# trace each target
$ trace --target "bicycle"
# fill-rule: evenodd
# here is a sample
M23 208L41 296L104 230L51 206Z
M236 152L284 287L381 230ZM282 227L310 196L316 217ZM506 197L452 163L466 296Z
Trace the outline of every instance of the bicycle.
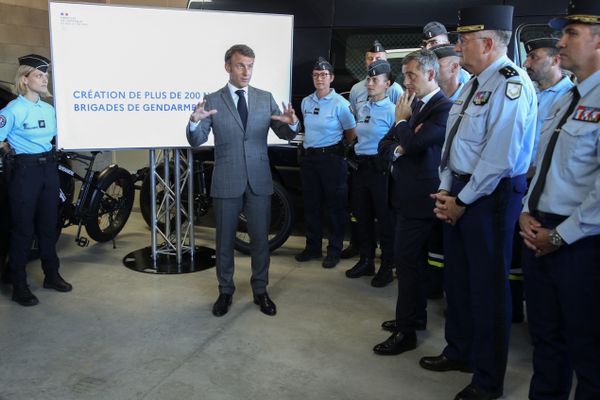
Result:
M73 225L78 226L75 242L81 247L86 247L90 241L80 233L84 225L88 234L96 242L106 242L112 240L115 249L115 238L123 228L129 217L132 209L135 194L134 183L131 175L128 171L113 164L100 171L94 171L93 166L97 156L100 152L95 151L89 156L72 152L59 152L58 168L60 180L60 190L59 195L61 200L58 226L59 232L63 228ZM86 173L83 177L74 172L70 165L72 161L80 162L85 165ZM75 185L74 180L82 182L76 201L73 203Z
M282 184L273 180L274 192L271 199L271 221L268 240L269 250L273 251L280 247L289 237L292 231L294 220L294 212L293 203L289 193ZM212 206L212 199L210 195L210 187L213 167L211 149L207 148L194 151L194 165L193 180L194 194L193 198L194 204L194 219L197 223L199 218L208 214ZM145 168L144 172L136 174L142 182L140 193L140 209L145 222L151 226L151 204L149 168ZM234 246L236 250L244 254L250 254L250 238L248 232L246 215L242 212L239 217ZM164 192L161 186L157 184L156 203L158 226L161 230L165 227L166 216L161 206L164 199ZM159 164L155 169L162 178L165 164ZM182 208L187 209L187 197L182 199ZM170 215L172 226L176 216ZM175 165L169 164L172 172ZM188 190L184 186L183 193Z

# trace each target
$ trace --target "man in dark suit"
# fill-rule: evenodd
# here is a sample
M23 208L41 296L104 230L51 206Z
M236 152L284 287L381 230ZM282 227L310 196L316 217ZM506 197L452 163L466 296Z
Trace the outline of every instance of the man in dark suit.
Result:
M276 307L267 293L269 259L268 232L270 221L270 204L273 188L268 156L267 139L269 127L281 138L292 139L299 129L299 122L291 105L284 106L284 114L281 113L271 93L248 86L252 75L255 56L253 50L245 45L234 45L225 53L225 69L229 74L229 81L225 87L205 97L196 107L190 118L187 130L187 137L190 144L195 147L205 143L212 128L215 146L214 153L215 162L212 177L211 194L213 198L216 222L216 240L217 274L220 294L212 309L214 316L221 316L227 313L235 290L233 279L234 269L234 239L240 213L243 209L248 219L248 228L251 241L252 272L251 283L255 304L259 305L262 312L268 315L276 315Z
M452 104L441 91L436 80L439 69L437 57L432 51L423 49L407 55L403 60L402 70L407 91L399 100L395 110L396 124L380 142L378 148L379 157L392 162L391 186L389 194L391 204L396 213L395 247L394 252L399 288L395 320L382 323L383 329L394 332L388 339L374 347L374 352L381 355L394 355L416 348L416 330L423 330L426 326L426 298L423 290L424 270L427 258L427 245L435 217L432 208L435 204L429 195L439 186L438 170L449 111Z

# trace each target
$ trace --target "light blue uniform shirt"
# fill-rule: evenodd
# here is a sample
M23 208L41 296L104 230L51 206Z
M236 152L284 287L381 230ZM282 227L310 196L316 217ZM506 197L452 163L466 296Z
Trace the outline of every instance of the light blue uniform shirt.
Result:
M515 65L505 54L487 67L477 78L479 85L475 95L467 107L450 149L448 165L440 174L440 189L449 190L453 179L452 172L472 175L468 183L457 196L468 205L481 197L492 193L502 178L518 176L526 173L531 161L535 131L537 104L534 87L526 72ZM446 139L458 117L475 79L471 79L464 87L450 111L447 124ZM515 76L507 78L498 71L507 66L512 67L516 72ZM442 154L448 144L446 140Z
M306 97L302 100L301 107L304 118L305 134L303 145L304 148L317 148L331 146L338 143L342 140L344 130L355 128L356 124L355 118L350 109L350 103L340 95L336 93L334 89L331 89L329 94L319 99L316 94L316 92Z
M350 104L352 105L352 110L356 116L359 109L362 105L368 101L367 78L355 84L351 89L349 97ZM398 99L404 92L402 88L398 83L394 82L386 91L386 95L390 100L394 104L396 104Z
M595 72L577 85L581 97L572 116L567 119L560 132L552 155L552 159L545 183L538 205L538 210L549 213L567 216L569 217L556 228L561 237L569 244L585 237L600 234L600 69ZM545 151L552 134L568 108L572 98L572 93L567 93L558 100L543 121L536 163L541 166ZM539 167L529 188L533 188L539 177L540 169ZM528 203L530 192L525 199L523 211L529 212Z
M465 82L459 82L459 85L455 92L449 98L450 101L453 102L457 100L465 85Z
M34 154L46 152L52 149L51 141L57 134L55 111L53 107L39 99L35 104L21 95L8 104L4 109L0 110L0 141L7 139L16 154Z
M390 101L388 97L386 97L376 102L365 102L357 112L357 124L356 131L358 142L354 147L356 155L376 155L379 142L388 132L395 122L395 104Z
M464 84L465 84L470 80L471 76L472 75L463 68L460 69L459 78L459 83Z
M539 137L543 120L545 119L555 103L567 92L573 87L573 84L569 78L565 76L553 86L541 91L536 86L536 90L538 102L538 111L536 127L536 135L534 145L533 156L532 160L536 166L535 162L539 140Z

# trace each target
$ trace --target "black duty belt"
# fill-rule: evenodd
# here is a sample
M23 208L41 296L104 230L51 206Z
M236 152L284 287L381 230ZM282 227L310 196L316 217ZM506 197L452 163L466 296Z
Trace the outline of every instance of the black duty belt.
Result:
M533 216L538 219L542 219L550 221L554 221L560 223L561 223L569 217L567 216L559 215L536 210L536 211L533 212Z
M459 174L455 172L451 172L452 176L456 179L463 182L469 182L470 179L472 175L470 174Z
M48 152L32 154L19 154L12 156L15 164L23 166L40 165L57 162L57 155L53 150Z
M342 151L339 144L334 144L334 145L323 147L314 147L306 148L305 150L305 154L311 155L316 154L333 153L337 153L342 154Z
M358 155L356 156L356 160L359 164L366 163L371 163L376 161L377 157L377 155Z

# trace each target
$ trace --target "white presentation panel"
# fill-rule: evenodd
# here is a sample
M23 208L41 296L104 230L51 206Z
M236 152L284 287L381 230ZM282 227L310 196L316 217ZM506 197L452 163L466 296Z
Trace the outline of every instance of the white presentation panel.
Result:
M202 95L221 89L229 79L224 67L224 53L232 44L248 44L255 51L256 57L251 85L271 92L280 106L290 100L292 50L293 16L283 15L225 12L50 2L49 9L50 19L54 101L57 115L59 148L76 150L189 147L185 134L185 128L190 114ZM269 143L283 143L270 131ZM212 133L207 144L213 144Z

